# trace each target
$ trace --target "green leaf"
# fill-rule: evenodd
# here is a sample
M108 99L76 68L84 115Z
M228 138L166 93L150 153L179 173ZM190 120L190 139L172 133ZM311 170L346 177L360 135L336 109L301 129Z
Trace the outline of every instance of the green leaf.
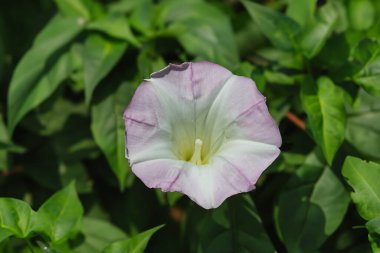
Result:
M247 253L251 252L270 253L276 252L273 245L266 233L259 215L253 202L248 195L238 195L230 198L218 208L207 213L205 218L201 222L197 221L199 225L193 224L199 228L194 233L199 234L199 246L197 244L198 252L217 253L227 253L232 252Z
M380 184L377 182L380 177L380 164L372 162L366 162L358 158L349 156L345 160L342 173L354 191L351 195L351 197L356 205L359 213L364 219L369 220L373 219L380 216Z
M130 0L128 4L132 10L132 14L129 19L130 25L136 30L148 37L152 37L155 32L154 27L156 25L155 18L157 14L157 10L152 0L140 0L136 3L135 0ZM126 6L118 6L125 9ZM122 9L118 10L122 12Z
M152 73L158 70L162 69L167 65L164 60L163 57L154 52L154 48L144 47L140 52L137 59L137 64L141 80L142 79L149 78Z
M67 16L81 17L85 19L85 20L89 20L91 15L86 5L83 0L54 0L58 7L61 13Z
M212 5L203 2L189 1L171 1L170 4L167 4L161 14L162 22L171 24L168 28L178 39L187 52L202 59L212 61L220 64L226 66L234 67L239 61L238 52L231 24L228 16Z
M80 33L83 27L78 23L76 18L69 17L65 18L59 17L54 17L40 33L37 37L31 49L26 53L18 64L12 78L8 94L8 125L9 133L12 134L15 126L21 120L24 115L45 100L48 96L52 94L59 84L66 76L68 69L67 62L69 58L65 55L61 56L56 63L55 58L51 59L53 54L67 44ZM54 60L54 62L49 61Z
M356 148L359 153L367 158L375 161L380 162L380 155L378 151L380 148L380 102L378 97L374 97L365 92L362 89L359 93L358 98L355 102L354 107L348 111L348 115L346 133L346 139L352 146Z
M328 163L331 164L337 151L344 139L345 133L346 117L343 99L343 95L340 89L327 77L321 77L318 81L318 90L316 94L310 93L306 91L302 94L303 104L308 117L308 122L316 142L322 149Z
M254 20L256 24L264 35L270 40L275 47L286 51L290 51L297 47L296 37L300 31L300 26L292 19L276 11L269 8L253 2L249 2L245 0L242 0L243 5L245 6L251 16Z
M134 88L131 83L123 83L116 92L92 107L92 118L91 129L95 140L105 155L111 167L118 179L121 190L126 187L126 181L132 181L130 180L125 180L129 177L133 177L127 160L125 157L125 131L123 117L123 113L134 93Z
M349 64L351 64L354 66L352 72L352 78L355 82L361 86L369 93L376 96L380 96L380 88L379 84L380 78L380 44L376 41L365 39L360 41L353 51L353 62Z
M306 57L310 59L314 57L321 50L325 43L328 38L332 32L335 25L338 19L338 15L335 7L333 3L327 3L318 10L316 18L311 22L309 24L305 29L301 37L301 47L303 52Z
M69 119L75 116L79 115L83 116L87 114L88 109L83 102L81 103L74 103L61 97L60 97L45 106L41 106L36 113L38 124L34 123L36 122L31 123L39 126L36 130L39 134L46 136L51 136L61 131L66 127L65 124Z
M366 227L369 233L368 237L371 244L372 249L374 253L379 253L380 251L380 216L378 217L373 219L366 223Z
M286 11L287 16L288 16L294 20L299 24L302 26L306 26L308 24L312 21L313 21L315 8L316 8L317 2L316 0L287 0L288 7Z
M163 227L165 225L161 225L156 227L136 235L128 239L120 241L115 242L108 246L103 252L104 253L126 253L124 252L133 253L143 253L149 241L153 234Z
M85 98L87 105L90 101L93 93L96 87L99 83L112 69L120 59L123 55L127 47L127 43L124 41L112 40L98 34L93 34L87 38L85 43L84 54L84 70L85 92Z
M11 233L8 232L4 230L0 229L0 243L6 239L10 236L11 236Z
M365 30L371 27L374 22L376 13L375 10L374 6L371 0L350 0L348 4L348 16L352 27L357 30Z
M36 214L26 202L17 199L7 198L0 198L0 229L6 233L10 233L15 236L21 238L25 238L29 236L33 231L36 225Z
M130 43L137 47L141 47L141 44L134 35L131 30L128 21L125 16L121 15L109 15L88 24L87 27L88 29L102 32L114 38L119 39L125 40Z
M37 213L40 219L43 223L40 229L50 238L52 242L57 244L61 243L65 241L80 231L83 212L83 208L81 203L76 193L75 188L75 184L71 183L66 187L49 198L39 209Z
M317 154L311 153L307 158L305 162L290 179L282 193L280 194L278 204L275 210L275 218L277 225L277 230L279 235L289 252L299 253L304 252L316 252L324 242L339 226L343 219L349 204L349 196L344 187L328 166L324 166Z
M265 70L264 72L264 76L267 82L274 83L274 84L291 85L295 84L295 78L293 77L280 72L268 71L270 70Z
M59 172L62 186L66 186L70 184L70 182L75 181L75 185L78 193L91 193L92 187L92 181L90 181L88 174L87 174L85 166L80 162L76 161L77 162L61 162L59 165Z
M100 253L110 244L116 241L120 240L127 239L126 234L121 230L113 225L109 222L103 220L86 217L83 220L82 232L85 238L84 242L78 247L74 249L74 253Z

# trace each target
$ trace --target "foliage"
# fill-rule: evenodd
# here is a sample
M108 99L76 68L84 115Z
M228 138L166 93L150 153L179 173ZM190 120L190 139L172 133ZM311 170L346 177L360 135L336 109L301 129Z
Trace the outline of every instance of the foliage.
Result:
M61 252L87 253L140 252L235 252L287 252L291 253L332 252L380 252L380 189L377 180L380 175L380 2L376 0L240 0L221 1L213 0L111 0L54 0L19 1L3 0L0 6L0 252L46 253ZM166 193L146 188L131 172L124 151L124 127L122 114L142 80L168 64L201 60L211 61L226 67L236 74L251 77L267 98L268 108L279 125L283 139L282 154L260 179L254 192L229 198L219 209L205 211L178 193Z

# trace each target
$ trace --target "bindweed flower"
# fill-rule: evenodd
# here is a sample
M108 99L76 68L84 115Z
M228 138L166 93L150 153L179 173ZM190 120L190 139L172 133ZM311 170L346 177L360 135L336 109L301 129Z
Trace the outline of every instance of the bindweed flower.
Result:
M207 62L172 64L162 70L154 73L139 86L130 104L124 114L126 130L127 155L133 171L149 188L160 188L164 191L176 191L184 193L203 208L216 208L227 198L235 194L252 190L261 174L276 158L280 152L281 138L277 125L268 112L264 96L260 93L251 79L235 75L221 66Z

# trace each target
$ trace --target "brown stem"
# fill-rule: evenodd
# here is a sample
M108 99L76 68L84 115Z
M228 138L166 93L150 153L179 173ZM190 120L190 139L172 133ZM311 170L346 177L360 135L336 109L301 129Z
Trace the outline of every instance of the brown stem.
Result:
M290 112L287 112L286 114L286 118L296 125L298 127L303 130L305 130L305 122L299 118L294 114Z

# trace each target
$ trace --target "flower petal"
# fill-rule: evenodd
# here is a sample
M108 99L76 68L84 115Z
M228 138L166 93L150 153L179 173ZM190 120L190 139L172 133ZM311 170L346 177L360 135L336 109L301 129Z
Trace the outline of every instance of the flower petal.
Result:
M282 143L280 132L276 123L269 113L269 112L264 100L252 107L237 118L233 124L229 128L226 135L233 139L244 139L251 140L256 142L260 142L273 145L280 147Z
M255 113L258 112L257 107L262 108L263 104L265 108L265 98L258 90L254 82L248 78L237 76L232 76L224 85L221 89L210 107L206 120L205 127L207 132L212 134L209 136L212 146L213 154L226 139L233 138L229 135L237 131L231 131L232 127L237 127L239 118L241 125L244 125L246 132L254 133L252 127L256 124ZM273 121L268 113L269 118L266 118L261 122L265 124L259 127L266 129L269 125L273 125ZM252 117L254 120L246 120L245 117ZM266 133L272 134L270 128Z
M188 172L187 178L179 177L181 178L176 180L182 182L182 191L200 205L206 209L218 207L226 198L239 193L249 191L255 188L255 184L262 173L276 158L279 155L280 151L276 146L248 141L236 140L224 145L218 154L214 156L208 165L199 167Z

